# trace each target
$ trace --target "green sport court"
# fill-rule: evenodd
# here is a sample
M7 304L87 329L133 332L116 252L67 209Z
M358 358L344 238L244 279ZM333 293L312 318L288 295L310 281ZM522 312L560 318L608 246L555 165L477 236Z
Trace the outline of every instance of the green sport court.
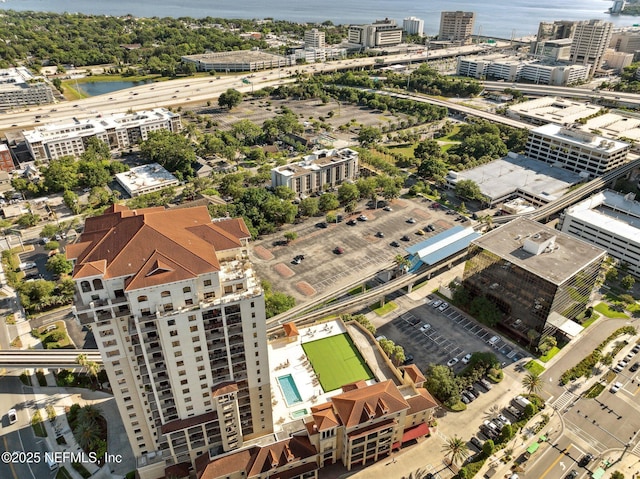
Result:
M372 373L347 333L301 344L303 349L315 371L322 388L326 392L335 390L347 384L362 380L368 380L374 377Z

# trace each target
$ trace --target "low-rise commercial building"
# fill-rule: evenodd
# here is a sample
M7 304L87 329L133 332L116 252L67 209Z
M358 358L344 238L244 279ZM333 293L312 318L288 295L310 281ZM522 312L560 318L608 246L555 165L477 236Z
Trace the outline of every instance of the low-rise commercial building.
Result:
M152 163L132 168L126 172L116 174L115 177L118 182L132 198L166 188L170 186L178 186L179 180L163 167L157 163Z
M348 148L324 150L315 151L311 154L304 157L300 161L271 169L271 175L272 187L286 186L294 191L298 196L302 196L323 191L328 188L334 187L344 182L357 178L358 172L358 153Z
M43 78L32 75L29 70L23 67L18 68L0 69L0 109L8 109L32 105L38 105L52 103L54 102L54 97L50 86Z
M88 138L95 137L105 142L112 150L128 148L147 139L150 131L167 130L178 133L182 128L179 114L164 108L157 108L152 110L129 113L118 113L102 117L83 119L74 118L71 122L47 124L28 131L23 132L27 147L34 160L53 160L68 155L77 157L84 153Z
M15 168L11 152L7 145L3 143L4 144L0 144L0 171L10 172L14 170Z
M603 249L524 217L520 217L472 241L468 254L469 258L465 264L463 284L473 297L483 296L500 308L502 316L498 326L519 339L525 344L531 344L531 336L537 337L555 333L558 328L558 322L548 323L553 312L571 321L585 309L601 270L601 265L606 253Z
M575 128L569 128L554 124L547 124L531 130L525 148L525 155L531 158L543 161L580 174L587 178L597 177L627 162L627 154L632 145L616 140L609 140L598 135Z
M522 121L535 125L545 125L549 123L553 123L566 126L574 124L591 116L596 116L601 112L602 107L598 105L557 97L548 96L510 105L507 111L507 116Z
M640 277L640 204L632 193L626 195L610 190L606 190L597 193L589 198L566 209L561 217L559 228L562 232L582 239L606 250L608 254L619 262L627 265L628 271L636 277Z

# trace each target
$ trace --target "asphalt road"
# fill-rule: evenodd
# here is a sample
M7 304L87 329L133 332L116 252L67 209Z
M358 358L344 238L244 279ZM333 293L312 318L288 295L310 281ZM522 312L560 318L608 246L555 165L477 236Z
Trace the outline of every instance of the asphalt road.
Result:
M41 479L55 477L55 472L50 471L48 467L44 462L44 454L46 446L42 438L36 437L30 424L31 412L28 408L29 404L25 400L22 384L17 376L5 376L0 378L0 412L2 416L2 433L0 437L0 453L7 451L12 452L39 453L39 458L34 455L14 456L12 461L0 461L0 478L29 479ZM16 408L19 421L10 426L6 413L11 408Z

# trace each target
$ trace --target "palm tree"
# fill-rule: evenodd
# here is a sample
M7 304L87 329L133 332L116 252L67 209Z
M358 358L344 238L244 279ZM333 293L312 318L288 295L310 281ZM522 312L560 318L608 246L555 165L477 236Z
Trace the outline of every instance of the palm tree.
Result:
M443 447L442 452L450 455L450 464L454 464L462 460L463 461L469 456L469 452L468 447L466 443L463 439L458 437L455 434L453 437L449 437Z
M407 479L425 479L427 478L429 473L425 470L425 469L421 468L415 471L411 472Z
M537 374L533 373L528 373L522 380L522 384L525 389L530 394L535 394L539 393L542 388L542 380Z
M75 430L74 431L74 435L78 443L83 449L87 450L91 448L100 438L99 431L94 422L79 422Z
M77 418L79 423L97 423L98 419L102 417L101 410L97 407L93 405L86 405L81 408L78 412Z
M408 267L411 263L408 259L403 256L399 254L395 256L394 261L396 264L401 270L404 273Z
M487 420L491 420L494 419L500 414L501 408L498 404L494 404L486 411L485 412L485 416Z
M76 357L75 362L76 364L80 365L83 369L86 367L88 360L87 355L85 354L80 354Z
M94 361L90 361L86 363L87 372L91 377L96 379L97 381L97 376L100 371L100 364Z

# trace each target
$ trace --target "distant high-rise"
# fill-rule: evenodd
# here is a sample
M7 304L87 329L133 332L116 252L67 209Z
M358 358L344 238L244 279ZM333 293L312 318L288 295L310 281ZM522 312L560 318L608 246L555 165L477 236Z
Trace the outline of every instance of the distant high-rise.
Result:
M544 22L540 22L536 41L541 42L545 40L557 40L569 38L573 38L576 22L574 21L568 21L560 20L562 21Z
M304 38L304 44L305 48L325 48L325 32L314 28L310 30L305 31Z
M395 20L391 20L387 18L383 20L376 20L374 23L365 25L350 25L348 32L348 42L367 48L385 47L396 46L402 42L402 29L396 24Z
M601 67L604 53L611 40L613 28L613 23L599 20L590 20L588 21L581 21L576 23L570 55L570 62L576 64L591 65L590 72L590 77Z
M416 17L408 17L403 20L403 31L410 35L415 35L424 36L424 20L420 19Z
M438 40L442 40L455 42L459 42L465 44L470 42L473 31L476 14L472 12L454 11L456 12L441 12L441 19Z
M165 478L194 466L196 457L206 452L215 455L242 447L243 440L272 432L269 368L265 327L265 307L263 291L247 257L247 243L251 235L242 219L211 220L206 207L169 210L154 208L133 210L115 204L100 216L88 218L79 241L67 247L66 257L74 262L73 279L76 286L74 312L80 324L91 325L126 432L137 461L137 471L141 479Z

